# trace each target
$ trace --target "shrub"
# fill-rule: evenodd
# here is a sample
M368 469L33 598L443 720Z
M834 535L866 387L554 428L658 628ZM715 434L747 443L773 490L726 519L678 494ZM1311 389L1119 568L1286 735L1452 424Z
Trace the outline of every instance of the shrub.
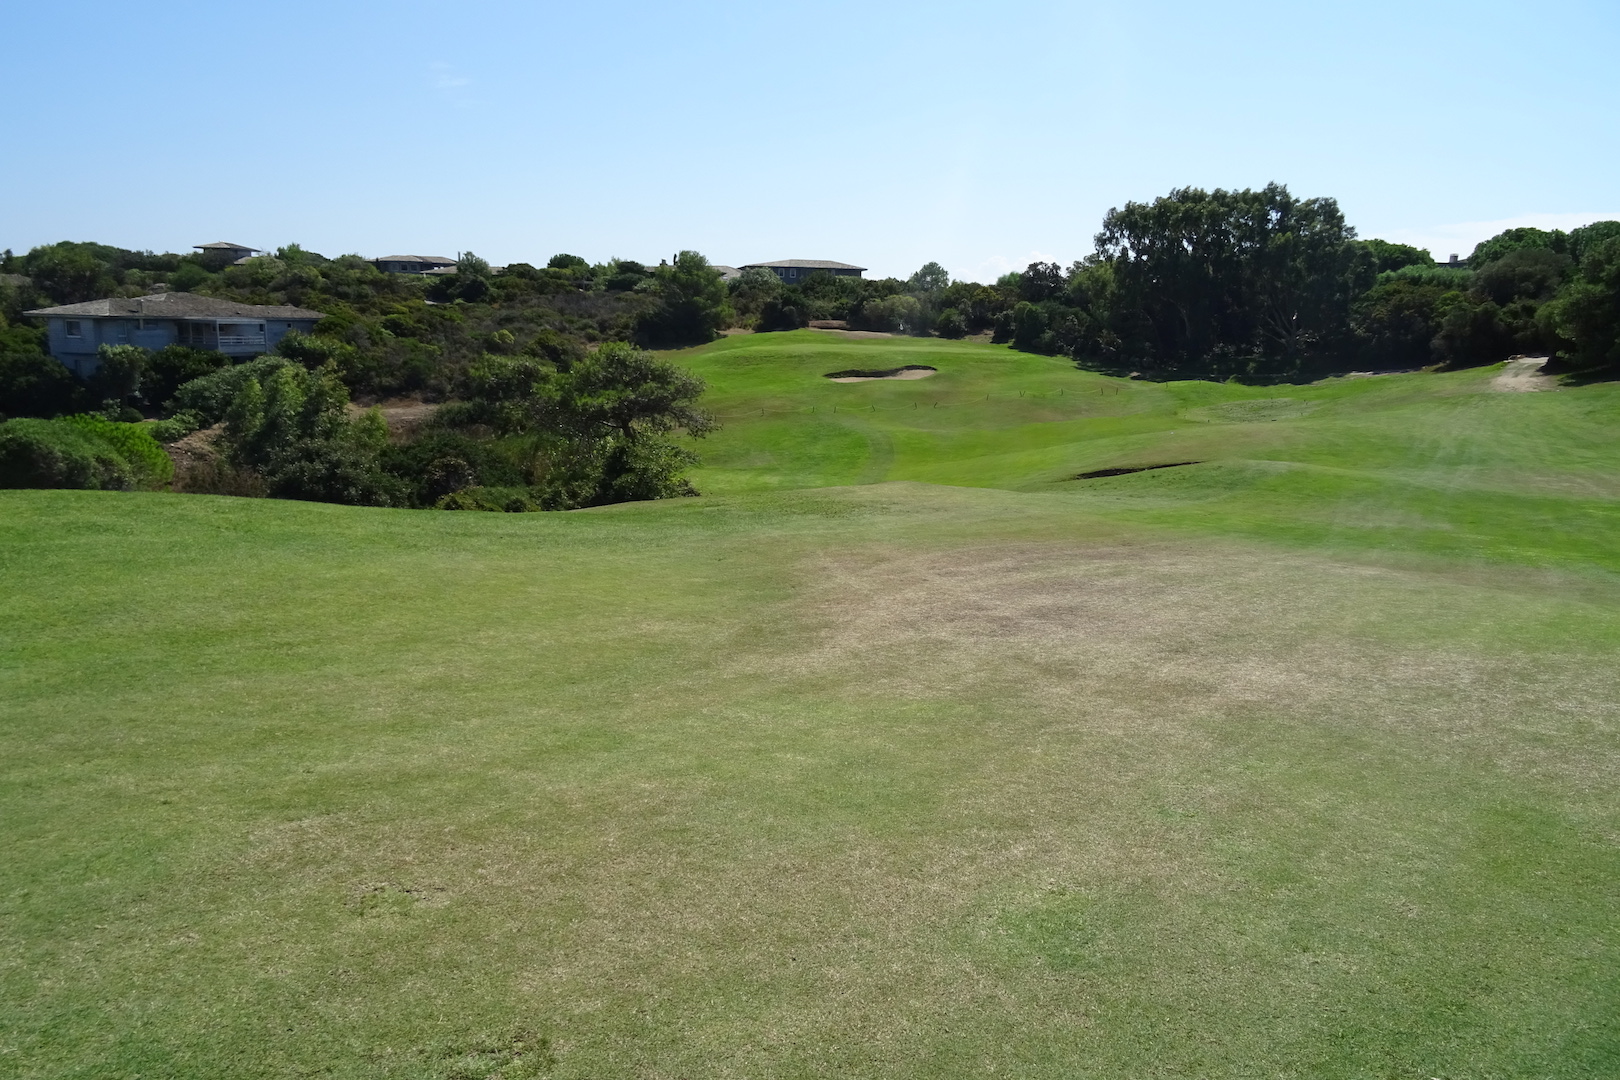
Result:
M175 411L188 411L196 414L200 426L210 426L221 421L236 395L252 380L265 381L278 369L290 366L293 362L280 356L268 356L243 364L226 368L188 382L178 388L166 408Z
M153 406L160 406L174 396L181 386L230 366L229 358L218 352L195 349L178 345L170 345L151 354L146 360L139 390L144 401Z
M69 424L98 438L110 446L127 462L138 478L148 486L157 486L167 483L173 477L173 462L143 423L113 421L94 414L82 414L65 418L63 422Z
M83 406L83 387L61 362L43 353L25 352L0 353L0 417L52 417L77 410Z
M434 507L444 510L499 512L529 512L542 510L542 506L534 499L531 490L521 487L474 487L449 494L438 500Z
M968 329L966 320L956 308L948 308L941 312L935 325L935 331L941 338L959 339L965 336Z
M128 490L136 485L136 472L114 447L90 431L68 421L21 418L0 423L0 488L57 488L91 490Z
M200 417L194 412L182 410L167 419L147 422L146 428L154 440L161 444L171 444L198 430L201 426Z

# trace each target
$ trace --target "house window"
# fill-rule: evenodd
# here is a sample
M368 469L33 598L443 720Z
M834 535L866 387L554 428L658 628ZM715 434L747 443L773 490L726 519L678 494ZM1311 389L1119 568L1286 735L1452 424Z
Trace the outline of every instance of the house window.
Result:
M266 328L265 324L258 324L258 333L264 333Z
M76 338L82 336L80 322L76 320L69 320L65 322L66 336Z

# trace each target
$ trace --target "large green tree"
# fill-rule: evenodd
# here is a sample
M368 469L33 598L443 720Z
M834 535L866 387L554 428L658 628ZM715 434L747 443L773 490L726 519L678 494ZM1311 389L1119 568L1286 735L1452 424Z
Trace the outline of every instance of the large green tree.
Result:
M1375 268L1372 257L1352 243L1354 235L1333 198L1297 199L1275 182L1260 191L1182 188L1150 203L1133 202L1109 212L1097 237L1098 254L1112 265L1113 302L1102 323L1117 338L1122 356L1167 373L1208 374L1216 357L1235 357L1252 374L1292 374L1330 361L1349 340L1350 304L1370 284Z
M660 305L640 320L637 336L643 344L658 347L670 347L700 344L713 340L719 330L730 324L732 313L727 289L718 271L697 251L681 251L672 264L661 265L653 274Z

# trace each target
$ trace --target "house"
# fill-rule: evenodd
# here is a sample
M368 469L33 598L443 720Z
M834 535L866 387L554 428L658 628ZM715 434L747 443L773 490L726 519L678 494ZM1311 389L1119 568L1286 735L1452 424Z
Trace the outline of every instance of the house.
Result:
M744 265L741 269L763 268L771 270L785 283L796 284L816 272L824 272L837 276L861 277L866 268L835 261L821 260L792 259Z
M290 332L310 333L323 314L298 307L249 305L182 292L164 293L134 298L112 298L28 311L24 315L46 321L49 352L78 376L93 374L99 363L97 352L100 345L129 344L155 350L174 344L220 352L237 359L265 354Z
M233 264L239 264L260 253L260 249L256 249L242 245L223 241L193 246L200 252L205 262L217 267Z
M711 264L711 269L718 271L721 276L721 281L728 282L740 277L741 271L737 268L721 264Z
M434 272L455 273L456 260L440 256L408 255L391 255L372 260L373 264L381 271L389 273L414 274L424 274Z

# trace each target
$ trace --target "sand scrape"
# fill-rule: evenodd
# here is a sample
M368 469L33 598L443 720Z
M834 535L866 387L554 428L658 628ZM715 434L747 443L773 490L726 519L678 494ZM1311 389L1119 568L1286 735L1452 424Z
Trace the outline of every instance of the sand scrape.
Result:
M1540 373L1549 358L1545 356L1517 357L1509 359L1501 372L1492 380L1491 385L1494 390L1505 392L1529 392L1556 389L1556 382L1553 377Z

